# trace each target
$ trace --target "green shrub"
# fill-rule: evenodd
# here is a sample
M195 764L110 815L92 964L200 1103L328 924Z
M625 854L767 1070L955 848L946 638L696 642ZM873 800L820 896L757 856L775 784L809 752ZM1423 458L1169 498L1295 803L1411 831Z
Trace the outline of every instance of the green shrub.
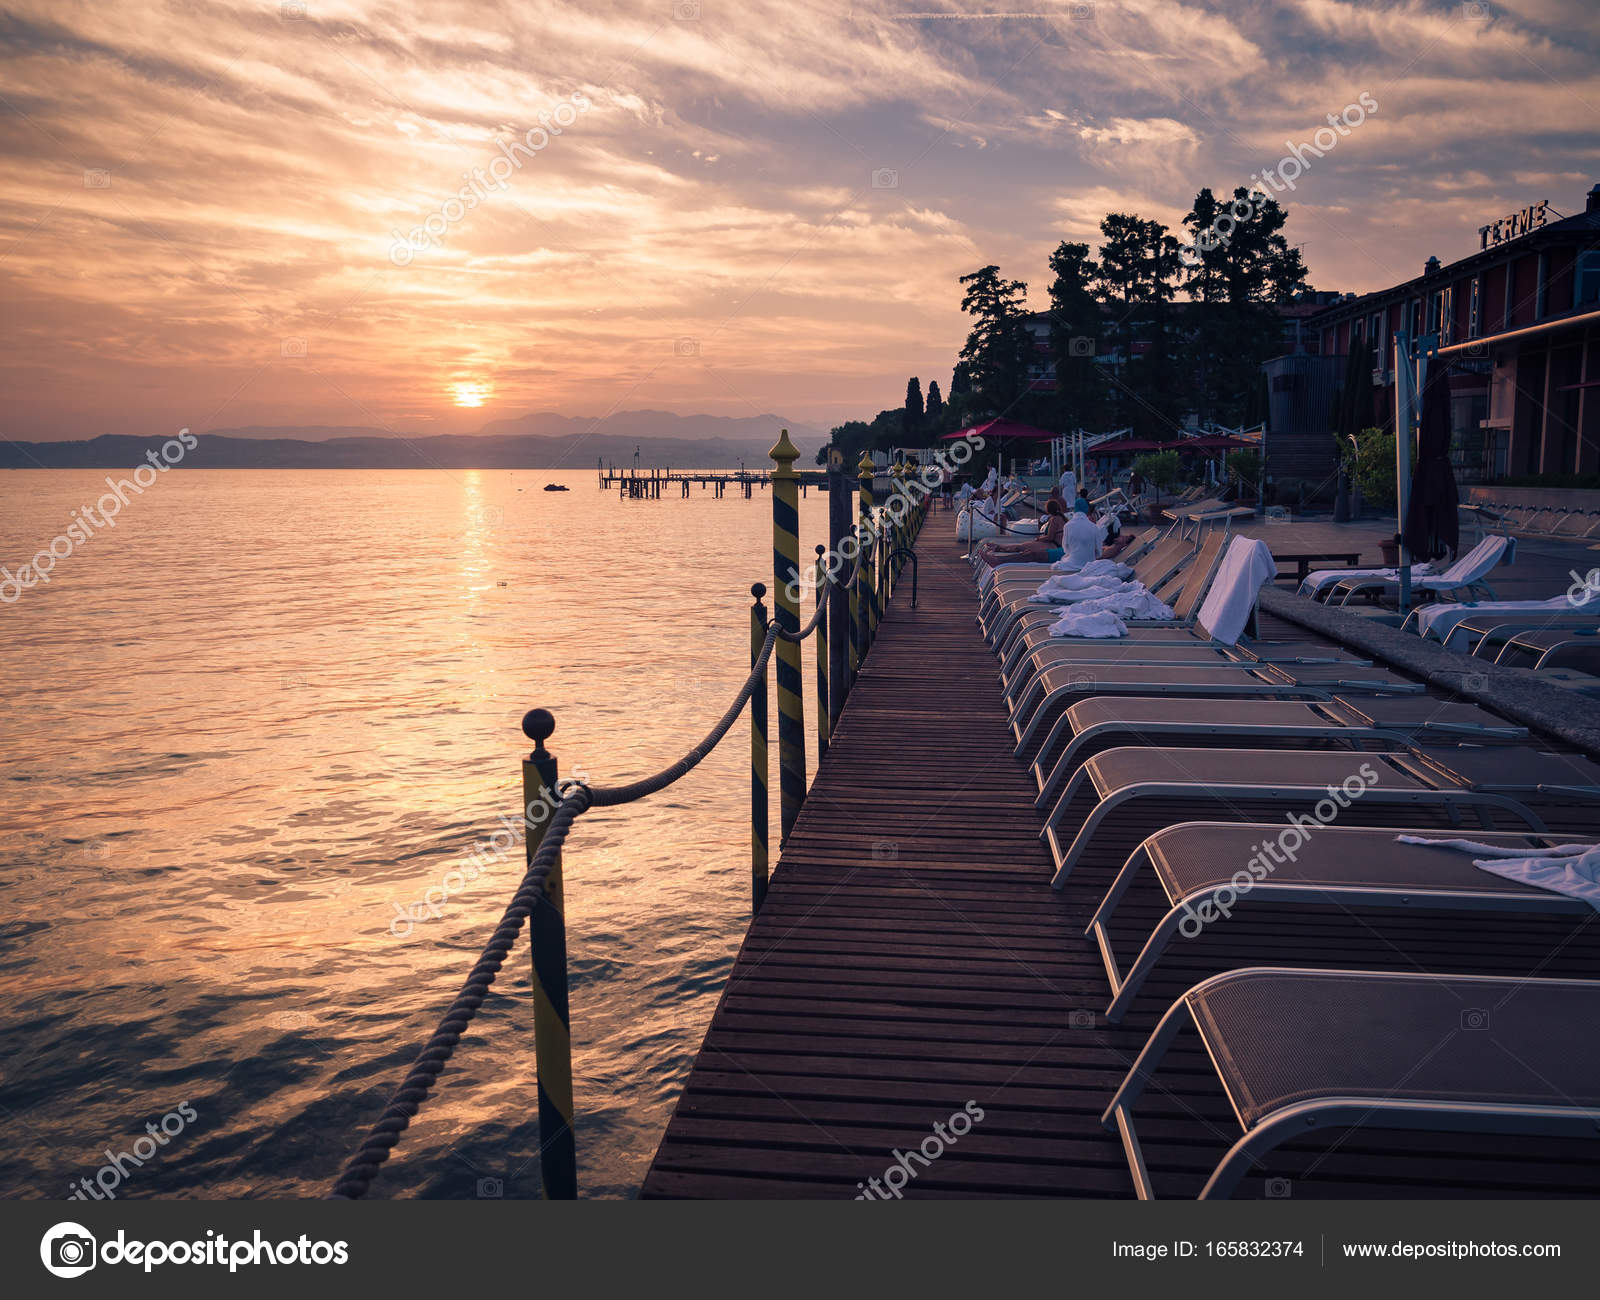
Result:
M1354 477L1366 504L1381 509L1393 509L1397 502L1396 475L1396 440L1393 434L1376 427L1369 427L1359 434L1353 469Z

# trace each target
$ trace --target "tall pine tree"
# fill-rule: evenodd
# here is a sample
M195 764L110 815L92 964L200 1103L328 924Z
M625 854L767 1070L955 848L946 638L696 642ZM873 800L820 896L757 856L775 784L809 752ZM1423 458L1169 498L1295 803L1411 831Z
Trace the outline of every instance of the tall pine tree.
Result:
M959 279L967 287L960 307L975 320L961 354L985 414L1000 415L1028 392L1028 364L1034 338L1026 325L1025 282L1003 280L996 265L989 265Z
M1052 423L1065 433L1079 428L1095 431L1103 418L1105 381L1097 358L1102 327L1102 309L1093 292L1097 271L1087 244L1061 242L1048 260L1054 277L1049 288L1050 335L1056 384Z
M919 377L913 376L908 380L904 407L903 426L903 435L907 446L920 446L923 432L925 412Z
M1174 437L1176 413L1182 412L1181 368L1172 362L1170 305L1180 271L1179 245L1160 221L1142 219L1135 214L1113 213L1102 219L1095 292L1112 317L1108 331L1115 355L1109 416L1113 425L1132 425L1148 436ZM1147 344L1142 357L1135 355L1137 343Z

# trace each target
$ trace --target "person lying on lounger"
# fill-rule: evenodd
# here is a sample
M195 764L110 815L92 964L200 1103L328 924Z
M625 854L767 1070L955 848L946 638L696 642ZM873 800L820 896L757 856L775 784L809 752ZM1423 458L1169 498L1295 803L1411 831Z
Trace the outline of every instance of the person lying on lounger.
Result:
M1046 501L1045 521L1038 536L1016 541L989 540L979 545L978 556L983 562L991 565L1016 562L1052 562L1063 557L1062 538L1066 522L1065 513L1060 501L1052 497Z
M1115 558L1132 543L1133 537L1124 532L1121 521L1116 512L1108 507L1096 523L1105 529L1100 558Z

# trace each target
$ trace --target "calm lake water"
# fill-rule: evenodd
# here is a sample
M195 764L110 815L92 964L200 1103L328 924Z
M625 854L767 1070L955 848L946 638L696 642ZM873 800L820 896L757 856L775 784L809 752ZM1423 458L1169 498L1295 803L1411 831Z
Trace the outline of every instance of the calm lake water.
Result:
M487 865L429 916L420 902L520 808L521 713L536 705L553 710L561 769L605 784L636 778L677 759L723 711L747 670L749 583L771 580L768 494L622 502L585 472L179 471L169 473L58 564L50 581L0 607L3 916L0 920L0 1195L63 1198L85 1177L121 1197L286 1197L322 1195L464 978L522 872L520 848ZM711 758L671 791L627 808L586 813L569 841L566 870L581 1194L624 1198L637 1191L748 920L748 744L742 723ZM380 1177L374 1195L539 1195L531 1004L525 934L435 1094ZM105 491L105 471L15 471L0 475L0 563L15 571ZM805 553L825 537L826 495L813 491L800 509Z

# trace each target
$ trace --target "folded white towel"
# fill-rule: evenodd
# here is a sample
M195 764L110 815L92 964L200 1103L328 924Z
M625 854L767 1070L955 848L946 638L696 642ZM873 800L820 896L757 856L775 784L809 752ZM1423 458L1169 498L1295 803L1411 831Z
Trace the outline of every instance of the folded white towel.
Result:
M1545 849L1536 849L1491 845L1464 839L1433 840L1423 837L1402 835L1396 837L1399 842L1447 848L1474 854L1473 866L1512 881L1581 900L1600 911L1600 845L1567 844Z
M1081 607L1075 607L1066 611L1049 629L1050 636L1106 639L1127 636L1127 625L1113 611L1102 609L1086 610Z

